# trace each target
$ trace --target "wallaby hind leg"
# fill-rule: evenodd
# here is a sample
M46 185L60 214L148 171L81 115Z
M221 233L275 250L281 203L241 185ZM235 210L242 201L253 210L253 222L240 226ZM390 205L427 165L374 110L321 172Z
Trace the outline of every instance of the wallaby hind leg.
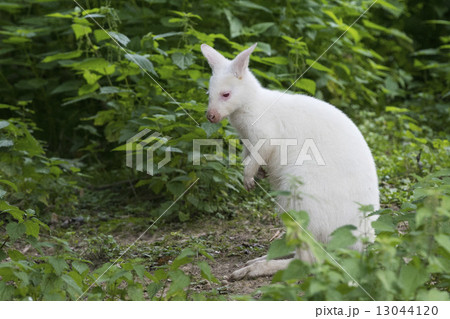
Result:
M245 266L248 266L257 262L263 261L267 259L267 255L265 255L254 259L248 260L245 264Z
M277 271L288 268L289 263L294 259L282 259L280 260L267 260L257 261L247 266L237 270L232 273L230 279L232 281L240 280L246 278L250 279L259 277L264 276L269 276L274 275Z

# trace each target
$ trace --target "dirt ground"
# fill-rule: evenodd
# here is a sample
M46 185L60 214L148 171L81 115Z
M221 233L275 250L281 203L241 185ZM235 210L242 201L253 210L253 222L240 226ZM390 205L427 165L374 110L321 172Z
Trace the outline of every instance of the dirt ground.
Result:
M276 218L261 218L242 215L239 218L225 221L216 219L210 219L201 223L183 225L179 227L173 226L160 228L153 233L151 237L144 237L139 240L138 246L151 248L156 244L179 245L184 248L197 245L200 241L207 252L214 257L213 261L203 258L199 258L208 262L211 267L212 273L221 283L215 287L223 295L241 295L254 294L258 288L271 282L271 277L264 277L253 279L246 279L238 281L232 281L228 279L232 272L245 266L246 261L262 256L266 254L271 242L282 233L282 228ZM194 263L182 267L183 271L199 278L201 273ZM191 289L198 292L212 289L200 280L198 284L194 283ZM123 244L129 244L130 238L123 237L118 240ZM172 259L167 259L166 263L171 263Z
M271 282L271 277L264 277L253 279L247 279L236 281L230 281L229 278L232 272L245 266L246 261L262 256L266 254L272 240L276 239L282 232L282 228L280 224L276 223L276 219L246 220L243 215L237 220L233 220L222 222L215 220L210 220L205 226L214 236L216 240L216 244L220 244L218 250L214 254L214 262L208 261L211 267L213 275L221 281L220 290L222 294L235 295L253 294L258 288ZM203 236L202 227L186 230L186 234L192 237ZM197 273L197 270L188 267L187 272L193 273ZM194 287L194 289L202 290L202 287Z
M115 259L130 246L123 260L140 258L147 270L151 272L166 265L170 265L183 249L190 248L194 251L203 251L212 256L213 260L207 258L199 253L193 263L182 266L181 269L192 277L190 290L194 292L211 292L213 288L227 299L235 295L247 295L258 296L257 288L271 283L271 278L265 277L235 281L227 280L232 272L244 266L247 261L265 255L272 241L280 236L283 230L281 223L276 215L270 212L247 211L243 209L238 211L233 218L227 219L211 217L186 223L157 223L141 235L152 223L152 219L148 218L137 219L131 216L123 216L105 218L101 217L88 218L84 220L54 216L51 226L55 232L70 234L71 247L83 257L94 262L94 268ZM200 276L200 270L196 264L202 260L207 261L211 268L213 275L218 279L220 283L212 285Z

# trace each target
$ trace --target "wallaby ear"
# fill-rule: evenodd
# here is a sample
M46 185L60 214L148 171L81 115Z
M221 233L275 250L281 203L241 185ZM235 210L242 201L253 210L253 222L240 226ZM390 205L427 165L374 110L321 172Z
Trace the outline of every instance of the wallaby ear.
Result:
M232 71L235 76L240 79L243 75L246 69L248 68L250 55L256 47L258 43L255 43L249 48L243 51L238 55L235 58L232 62Z
M213 71L226 63L227 59L212 47L206 44L202 44L201 46L201 50L203 54L207 60L210 66Z

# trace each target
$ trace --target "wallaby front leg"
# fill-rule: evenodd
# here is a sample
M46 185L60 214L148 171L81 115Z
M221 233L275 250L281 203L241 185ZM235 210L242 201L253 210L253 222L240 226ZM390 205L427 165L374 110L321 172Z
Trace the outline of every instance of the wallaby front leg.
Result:
M266 172L263 168L264 167L260 166L258 171L255 176L256 179L263 179L267 177L267 173ZM250 154L248 150L244 146L244 150L241 156L244 160Z
M249 191L255 187L255 182L254 178L257 173L260 166L257 161L249 156L247 159L250 158L247 165L245 166L244 171L244 186L247 191Z

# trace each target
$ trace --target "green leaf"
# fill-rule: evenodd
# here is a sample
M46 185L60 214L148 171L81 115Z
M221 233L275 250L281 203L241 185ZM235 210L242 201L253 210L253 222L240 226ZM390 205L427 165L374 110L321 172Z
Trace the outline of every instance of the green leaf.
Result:
M72 67L79 70L88 70L97 72L103 75L110 75L114 73L115 71L115 65L102 58L87 58L89 59L84 59L83 61L72 64L71 63L71 67Z
M153 38L154 40L158 39L162 39L163 38L175 36L185 34L182 32L166 32L168 33L159 34L154 36Z
M396 17L399 17L403 11L399 5L398 7L392 4L387 1L383 0L378 0L377 3L378 4L382 6L385 9Z
M333 70L327 67L316 61L310 59L306 59L306 63L312 68L320 71L324 71L330 74L332 74L334 73Z
M93 72L88 71L90 70L86 70L83 72L83 76L86 81L89 85L92 85L97 84L98 80L102 77L102 75L97 74ZM88 91L87 93L89 93ZM82 95L81 93L80 95Z
M145 269L146 269L144 265L138 264L133 264L133 268L140 279L143 279L145 275L146 271Z
M83 293L82 289L75 281L72 277L67 274L65 274L61 276L61 279L65 282L67 286L67 290L72 298L74 300L75 300Z
M224 12L229 23L230 37L233 38L234 38L242 34L243 32L243 26L240 20L233 15L230 10L226 9L224 9Z
M15 87L26 90L36 90L41 88L45 86L48 82L47 80L40 78L33 78L31 79L25 79L21 80L16 83L15 82Z
M204 261L200 261L198 264L199 267L201 271L201 276L205 279L211 282L218 283L219 283L218 279L212 274L211 269L208 263Z
M110 86L105 86L100 88L100 94L106 94L123 93L133 93L133 91L132 90L122 89L118 87Z
M293 261L289 263L288 268L287 268L283 271L282 278L283 281L287 281L292 280L297 281L303 278L308 275L309 271L308 267L301 260L295 259Z
M185 248L175 259L172 263L171 268L172 269L174 270L185 264L190 263L192 260L192 256L196 255L195 254L193 250L189 248Z
M98 83L95 83L91 84L86 84L80 87L78 91L78 95L80 96L87 95L94 92L98 89L99 89L100 85Z
M30 280L29 276L26 272L18 271L14 271L14 275L21 281L22 281L21 285L27 286L29 284L29 280Z
M252 3L254 2L243 0L239 0L241 1L237 1L234 3L236 6L249 8L251 9L255 9L267 12L268 13L272 13L271 10L264 6L258 4Z
M152 274L147 273L146 276L152 280L153 281L157 283L159 283L164 280L168 278L168 276L167 272L163 269L158 269Z
M68 268L68 265L65 260L59 257L54 257L52 256L48 258L49 265L50 263L55 271L56 275L61 276L63 271Z
M56 13L47 14L46 16L49 17L62 18L66 18L71 19L74 17L70 14L64 14L56 12Z
M109 284L117 284L125 280L127 281L131 281L133 280L133 276L131 272L125 269L121 269L118 268L114 269L110 269L110 272L112 272L112 276L109 279Z
M97 43L101 41L106 40L111 38L108 32L101 29L97 29L95 30L94 31L94 36Z
M175 52L177 53L172 54L171 58L172 58L173 63L179 67L180 69L184 70L188 68L194 63L195 57L194 55L190 53L186 53L186 54L179 52Z
M260 34L265 32L270 28L276 24L272 22L262 22L264 23L260 23L253 25L250 27L251 31L255 32L256 34Z
M0 139L0 148L4 147L7 148L5 147L10 147L14 145L14 142L12 140L6 139Z
M89 271L89 267L84 263L79 261L73 261L72 264L73 269L74 269L81 275L85 273L87 271Z
M8 251L8 256L14 261L26 260L26 258L22 253L17 250L12 249Z
M305 91L314 96L315 94L316 88L316 84L313 80L307 79L302 78L295 83L295 86Z
M91 33L92 31L92 30L89 26L78 24L72 24L72 30L74 31L76 39L78 40L78 39Z
M180 210L178 213L178 217L180 221L180 222L184 222L189 220L190 218L190 214L188 213L184 213L184 212Z
M399 113L403 113L408 112L410 111L406 108L400 108L393 106L388 106L385 108L386 112Z
M17 3L4 1L5 2L1 1L3 2L0 2L0 9L3 10L7 11L11 13L16 13L17 11L18 10L25 7L25 3Z
M37 219L30 219L32 220L27 220L24 222L26 229L26 234L32 236L36 238L39 238L39 232L40 228L39 223L35 220Z
M416 300L419 301L448 301L450 300L448 291L442 291L435 288L433 288L429 290L420 290L417 296Z
M131 54L127 53L126 55L125 53L125 58L134 63L143 69L147 71L153 73L151 74L157 75L154 69L152 62L147 59L148 55L143 56L138 54Z
M132 301L142 301L144 300L143 289L142 285L138 283L136 283L128 286L127 293L128 291L128 295Z
M148 298L151 300L158 292L164 285L163 283L155 283L153 282L148 285L146 290L147 292Z
M43 63L47 63L52 62L58 60L63 60L76 58L80 56L84 52L80 50L75 50L77 51L72 51L68 52L60 53L53 55L45 57L42 61Z
M342 19L337 18L334 12L333 12L329 10L321 10L330 17L331 17L334 22L338 25L342 25L343 24Z
M203 122L202 124L201 122L201 127L205 132L208 138L214 133L221 129L222 127L222 125L218 123Z
M169 277L171 278L172 282L169 289L167 293L167 297L169 298L184 291L184 288L188 287L190 283L190 277L185 274L182 270L176 269L178 270L173 270L169 272Z
M21 140L16 141L15 149L18 150L22 151L26 154L31 157L43 154L45 152L44 151L41 145L31 134L28 130L24 131L25 138L19 139Z
M26 232L26 228L24 224L22 223L11 222L6 225L6 229L7 233L13 241L14 241L20 237Z
M20 222L24 221L23 220L23 216L25 215L25 212L19 209L15 206L10 205L6 202L2 200L1 202L0 200L0 212L8 213L9 214L15 219Z
M448 252L450 253L450 237L449 237L445 234L438 234L434 236L434 238L438 244L442 247Z
M8 121L2 120L0 122L0 129L2 129L10 125L10 123Z
M335 230L331 235L331 239L327 245L328 248L332 250L334 249L343 248L347 248L357 242L357 238L353 235L352 230L356 230L356 227L352 225L346 225Z
M15 287L9 284L7 285L5 281L0 281L0 300L5 301L11 301L15 291Z
M306 229L309 223L309 216L307 212L303 211L295 211L291 210L289 211L284 213L280 216L283 222L286 226L291 226L297 229L301 227L300 226ZM282 196L285 194L281 193L280 195Z
M127 46L127 45L130 41L130 39L125 35L117 32L109 31L108 34L114 39L121 44L123 45L121 46Z
M6 104L0 103L0 109L5 109L16 110L20 109L18 107Z
M402 266L398 280L399 287L402 287L403 295L405 299L409 299L414 297L414 293L418 287L422 285L427 281L429 277L424 268L421 268L421 265L416 265L408 264Z
M82 83L83 82L78 80L75 80L71 81L67 81L61 84L51 91L50 94L55 94L67 92L74 91L78 90Z
M380 281L381 282L383 287L387 292L394 293L394 286L398 281L398 279L396 275L393 271L386 269L384 270L380 270L376 271L376 276Z
M292 253L294 249L293 247L287 245L285 238L275 240L271 245L269 249L267 254L267 258L268 260L275 259L280 257L284 257Z
M261 61L266 62L268 62L272 64L279 65L286 65L290 62L284 57L265 57L261 58Z
M176 196L178 196L184 192L186 188L184 184L183 183L175 182L169 182L167 185L167 190L168 188L169 192Z
M372 226L374 227L377 232L396 232L396 225L394 224L392 216L385 214L387 215L381 215L376 221L372 222Z
M272 49L270 44L268 43L258 41L258 49L262 50L266 55L271 56L272 52Z
M0 183L1 183L5 184L9 186L16 192L18 192L18 188L17 188L16 184L10 181L2 179L1 181L0 179Z

